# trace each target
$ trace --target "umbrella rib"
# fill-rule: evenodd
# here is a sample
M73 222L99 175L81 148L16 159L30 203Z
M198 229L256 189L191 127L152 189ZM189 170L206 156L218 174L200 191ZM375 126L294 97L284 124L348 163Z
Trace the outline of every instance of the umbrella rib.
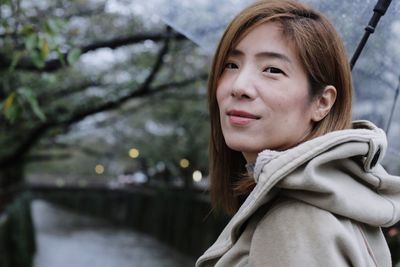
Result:
M391 111L388 122L386 129L386 134L388 134L390 129L391 124L393 117L394 112L397 104L400 90L400 76L399 74L399 79L397 87L395 93L394 100L393 102Z

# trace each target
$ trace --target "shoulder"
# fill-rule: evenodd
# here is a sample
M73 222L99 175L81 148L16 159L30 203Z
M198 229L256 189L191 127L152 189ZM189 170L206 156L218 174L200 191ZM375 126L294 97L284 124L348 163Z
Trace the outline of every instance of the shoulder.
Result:
M310 239L315 240L326 240L333 239L345 234L346 230L345 224L349 222L349 220L344 218L339 218L328 211L319 208L301 201L288 198L283 198L276 201L272 207L267 211L259 221L256 227L255 232L254 239L268 235L272 238L276 238L292 240L296 240L296 238L304 240Z
M255 227L250 248L250 260L253 266L319 266L323 263L327 266L347 266L348 256L343 254L343 250L347 248L351 250L356 249L356 245L353 239L349 234L345 226L349 220L337 218L336 216L329 212L303 202L291 199L280 199L273 205L259 221Z
M297 229L299 229L299 227L310 228L310 226L318 227L319 226L327 227L327 224L342 224L339 222L343 219L334 215L330 212L317 207L307 203L295 199L282 197L277 200L264 215L259 222L258 227L262 227L267 222L270 227L274 223L278 223L279 226L284 226L286 228L292 225ZM302 225L296 225L300 223ZM313 229L314 232L316 229Z

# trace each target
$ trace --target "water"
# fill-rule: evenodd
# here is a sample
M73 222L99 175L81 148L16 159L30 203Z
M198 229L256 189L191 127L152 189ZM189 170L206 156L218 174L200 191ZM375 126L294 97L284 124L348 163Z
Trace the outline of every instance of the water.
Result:
M91 267L178 267L183 267L194 266L194 260L188 258L182 255L154 239L146 235L129 230L116 227L102 220L78 214L41 200L35 200L32 204L33 218L36 230L37 250L34 261L34 267Z

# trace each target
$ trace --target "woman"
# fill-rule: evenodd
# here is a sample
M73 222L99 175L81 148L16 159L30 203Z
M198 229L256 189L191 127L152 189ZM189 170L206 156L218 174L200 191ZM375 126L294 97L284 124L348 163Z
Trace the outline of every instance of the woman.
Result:
M211 119L210 169L211 181L211 195L214 206L222 208L234 216L214 244L197 260L197 266L391 266L390 253L380 227L392 225L399 220L400 194L400 179L385 172L379 163L383 157L386 149L386 138L384 132L365 120L351 123L352 86L349 65L342 42L330 22L320 13L297 2L286 0L259 1L238 14L225 31L215 55L209 79L209 104Z

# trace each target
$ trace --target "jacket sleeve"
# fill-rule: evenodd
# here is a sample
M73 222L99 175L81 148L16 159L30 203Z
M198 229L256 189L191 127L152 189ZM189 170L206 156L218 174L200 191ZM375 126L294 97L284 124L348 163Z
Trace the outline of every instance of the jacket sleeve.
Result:
M293 200L285 200L274 205L264 216L259 222L254 232L250 247L249 260L249 266L255 267L268 266L302 267L325 266L325 267L334 266L376 266L373 256L369 255L367 246L360 237L359 229L349 219L337 217L329 212L299 201Z

